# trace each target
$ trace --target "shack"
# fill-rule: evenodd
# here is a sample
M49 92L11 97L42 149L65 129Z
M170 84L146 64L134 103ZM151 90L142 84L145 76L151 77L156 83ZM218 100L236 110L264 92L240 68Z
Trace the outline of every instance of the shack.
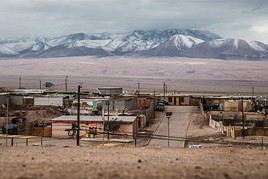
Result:
M15 89L10 91L9 92L9 99L10 105L15 106L25 107L29 107L34 105L34 96L38 95L42 95L46 90L38 89Z
M109 107L110 111L114 111L118 110L120 112L131 110L135 110L138 109L137 101L136 97L118 97L116 98L112 98L109 100L110 104L109 102ZM108 109L108 105L106 102L104 107L105 111L109 110Z
M116 137L124 135L127 136L131 137L135 136L136 131L138 131L138 126L143 127L139 125L138 124L137 116L109 116L109 121L116 121L119 126L116 131L111 131L117 134L119 135L114 137ZM51 120L52 124L52 137L57 138L70 138L70 136L68 136L68 132L66 132L66 129L72 129L75 124L76 124L77 120L77 116L68 116L64 115L57 118L55 118ZM104 116L80 116L80 130L81 128L80 135L82 136L86 134L86 132L89 128L93 128L95 129L97 133L102 132L105 126L105 123L108 123L108 116L102 117Z
M13 106L17 106L26 107L33 106L33 96L16 95L10 95L9 100L10 98L10 104Z

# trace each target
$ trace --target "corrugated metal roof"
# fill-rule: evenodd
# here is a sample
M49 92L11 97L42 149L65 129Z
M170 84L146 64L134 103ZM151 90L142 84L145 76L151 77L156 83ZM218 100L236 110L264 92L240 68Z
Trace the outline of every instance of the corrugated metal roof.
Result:
M46 89L13 89L15 90L11 90L10 93L13 94L41 94L47 91Z
M0 93L1 96L5 96L9 94L8 93Z
M67 121L72 122L76 122L77 120L77 116L75 115L68 115L70 116L65 115L57 118L51 119L52 122L63 122ZM122 122L134 122L136 118L136 116L110 116L109 119L110 120L114 120ZM103 117L101 116L80 116L80 121L83 122L99 122L103 121ZM107 121L108 119L107 115L106 117L105 115L105 121Z

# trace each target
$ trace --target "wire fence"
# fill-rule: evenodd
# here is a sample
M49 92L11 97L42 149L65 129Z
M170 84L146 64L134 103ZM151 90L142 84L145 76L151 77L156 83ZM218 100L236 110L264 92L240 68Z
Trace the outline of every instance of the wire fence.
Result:
M259 141L259 142L255 140L254 142L242 141L233 141L229 140L227 141L221 136L209 135L190 137L183 137L163 135L151 133L129 132L125 131L117 132L111 132L111 130L109 134L112 139L114 137L119 138L129 138L133 139L135 146L140 147L144 147L149 145L152 139L156 140L167 141L184 142L188 145L193 144L213 144L226 145L230 145L246 147L250 146L253 147L268 147L268 143L264 142L263 140ZM98 131L95 133L97 138L103 139L108 137L108 131L104 131L103 132L103 128L97 128L102 131ZM147 140L146 144L140 145L139 145L138 141L142 139L146 139ZM80 138L82 138L86 137L86 134L80 136ZM83 131L87 131L89 130L83 129L80 130ZM76 135L71 138L76 138ZM259 136L262 137L264 136Z
M166 141L170 141L181 142L185 142L186 144L187 145L183 147L186 147L191 144L211 144L228 145L246 147L268 147L268 143L264 142L263 138L259 142L257 141L253 142L243 141L229 141L223 140L223 137L217 137L213 139L208 139L213 136L211 136L184 137L172 136L155 134L141 133L123 132L118 133L116 132L110 132L109 134L111 138L115 138L113 137L126 139L128 138L133 139L133 143L135 144L135 147L145 147L149 145L152 139L157 140ZM63 141L65 140L76 139L76 136L70 136L67 138L60 138L43 137L42 141L45 146L45 142L49 142L57 140ZM108 132L106 131L97 131L95 137L101 139L107 139ZM14 142L15 147L16 145L25 144L25 139L18 139L14 140ZM29 142L31 144L37 145L37 143L40 143L40 139L30 139ZM139 144L139 140L145 140L150 141L145 144L144 143L141 145ZM80 139L86 137L86 134L80 135ZM0 139L1 142L6 141L6 139ZM80 131L88 131L84 129L83 129ZM110 142L107 140L103 141L106 142ZM66 135L67 137L67 133L66 131Z

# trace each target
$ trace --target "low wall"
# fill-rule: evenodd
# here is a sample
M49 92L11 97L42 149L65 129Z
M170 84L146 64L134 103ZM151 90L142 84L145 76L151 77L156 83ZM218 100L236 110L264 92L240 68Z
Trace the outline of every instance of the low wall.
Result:
M72 127L72 123L60 122L56 122L52 123L52 137L55 138L72 138L72 136L68 136L68 132L64 130L67 129L71 129ZM89 127L96 128L97 130L97 132L102 132L103 126L103 122L93 122L89 123L81 123L80 126L80 136L82 136L86 134L86 130L90 129L89 128ZM132 136L134 131L136 130L134 124L136 123L122 123L121 122L119 130L114 132L115 134L126 135L130 135Z
M34 127L32 130L32 135L35 136L48 137L52 137L52 128L50 127Z

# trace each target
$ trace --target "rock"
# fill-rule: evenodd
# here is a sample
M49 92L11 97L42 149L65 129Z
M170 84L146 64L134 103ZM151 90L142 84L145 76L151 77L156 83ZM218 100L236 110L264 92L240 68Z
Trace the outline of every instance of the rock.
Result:
M195 166L195 169L201 169L201 167L199 166Z

